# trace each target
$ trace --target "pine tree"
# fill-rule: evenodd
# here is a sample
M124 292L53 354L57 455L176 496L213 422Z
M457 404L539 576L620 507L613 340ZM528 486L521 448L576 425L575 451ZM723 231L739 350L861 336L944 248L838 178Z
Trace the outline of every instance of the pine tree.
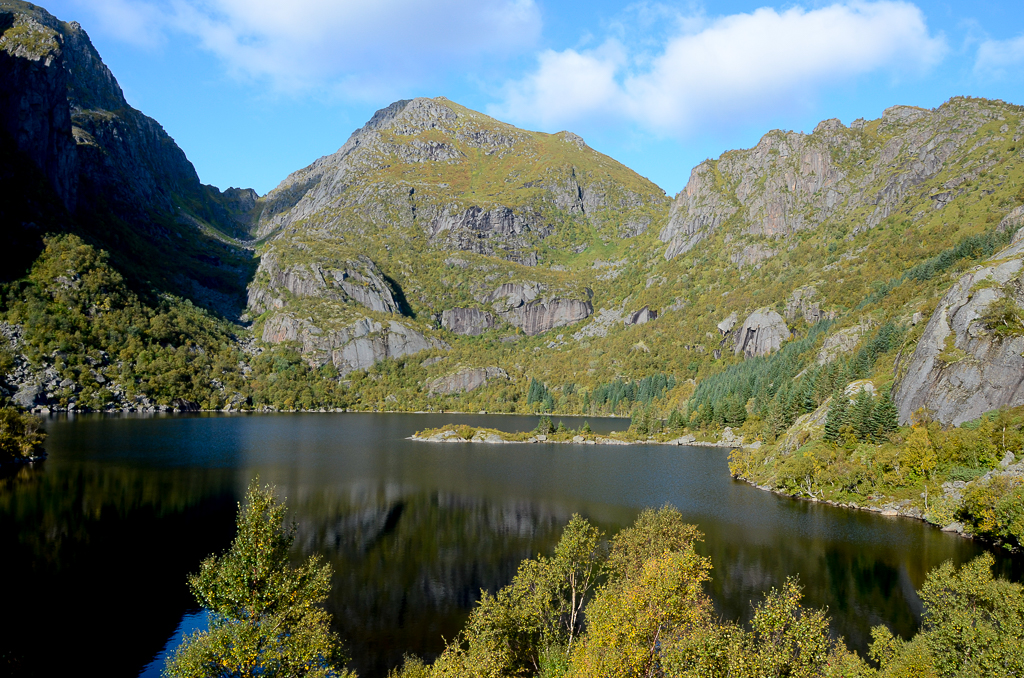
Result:
M854 428L858 440L868 442L874 440L872 421L872 413L874 406L873 398L866 389L861 389L856 396L854 404L850 412L850 423Z
M897 430L899 425L898 418L898 410L891 396L891 392L885 392L875 406L872 415L872 427L876 435L876 439L881 440Z
M833 393L826 420L825 427L825 439L836 444L843 443L840 431L847 422L848 416L848 400L843 389L837 388Z
M554 427L551 420L548 416L545 415L540 417L538 424L535 430L538 434L542 434L546 435L554 432Z
M746 420L747 414L745 405L740 396L735 396L728 401L725 413L725 422L732 426L738 426L743 424Z

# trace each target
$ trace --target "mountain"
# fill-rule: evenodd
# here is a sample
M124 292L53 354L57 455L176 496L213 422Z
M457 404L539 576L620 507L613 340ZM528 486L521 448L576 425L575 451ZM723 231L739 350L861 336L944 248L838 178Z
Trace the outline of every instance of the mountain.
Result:
M933 110L896 105L874 121L824 121L810 134L772 130L752 149L736 150L700 164L675 198L571 134L524 131L440 97L399 101L379 111L335 152L290 175L269 194L203 186L185 155L156 122L130 107L80 25L60 21L34 5L6 0L0 3L0 96L4 226L9 235L7 276L18 279L41 250L46 233L72 233L110 257L76 259L123 276L128 291L159 316L161 294L205 307L203 345L241 352L229 378L203 388L201 402L246 402L254 406L307 406L628 413L640 406L710 417L704 424L724 423L724 405L763 419L783 384L797 384L812 369L854 359L883 327L900 328L868 371L881 387L893 386L902 423L925 405L947 424L976 416L978 384L986 382L983 409L1022 404L1015 385L969 365L1007 365L1013 351L1001 338L978 343L975 322L961 315L944 331L932 314L955 314L969 298L975 318L993 314L985 298L1012 313L1014 273L1002 271L976 295L977 281L956 283L966 268L996 254L1020 225L1022 108L1004 102L958 97ZM48 258L29 279L45 300L60 297L61 274ZM80 298L82 318L95 317L96 289ZM191 325L175 319L182 347L191 342ZM154 343L166 332L150 321ZM173 388L156 402L171 403Z
M251 274L251 256L231 237L244 233L245 213L254 206L255 192L232 189L225 193L201 184L192 164L159 124L127 104L115 79L78 23L60 21L38 6L14 0L0 1L0 78L5 85L0 95L0 142L4 149L0 172L16 178L29 169L39 181L21 179L5 186L3 224L10 237L20 244L16 252L4 252L9 261L3 268L8 279L19 276L41 249L40 233L47 231L75 231L112 254L116 263L144 286L178 293L229 316L238 314L245 281ZM36 197L24 201L25 183Z
M343 374L368 367L382 357L399 357L427 349L447 350L450 342L435 331L441 328L454 335L513 332L534 336L591 316L593 290L570 270L583 253L637 237L662 222L669 201L660 188L591 148L573 133L546 134L521 130L441 98L398 101L377 113L336 152L293 174L257 203L253 234L266 240L248 302L265 342L300 341L303 353L316 363L332 362Z

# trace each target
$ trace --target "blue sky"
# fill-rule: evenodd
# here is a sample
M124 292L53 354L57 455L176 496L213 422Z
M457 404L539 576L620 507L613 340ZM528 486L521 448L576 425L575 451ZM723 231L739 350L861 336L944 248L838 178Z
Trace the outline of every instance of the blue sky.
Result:
M992 97L1024 105L1024 5L1023 1L923 2L864 1L765 4L761 2L613 2L563 3L540 0L187 0L56 0L43 5L62 20L81 22L120 83L130 104L161 122L193 162L202 180L220 187L245 186L265 194L290 173L335 150L378 109L400 98L440 95L525 128L551 132L569 129L583 136L592 147L628 165L673 195L684 187L693 165L733 148L751 147L770 128L811 131L822 118L875 118L894 103L934 108L954 95Z

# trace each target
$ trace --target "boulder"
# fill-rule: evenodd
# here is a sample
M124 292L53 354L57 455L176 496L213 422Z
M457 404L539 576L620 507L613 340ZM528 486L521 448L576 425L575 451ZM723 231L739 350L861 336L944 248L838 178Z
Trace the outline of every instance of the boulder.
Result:
M658 312L650 309L646 306L641 309L631 314L624 322L625 326L634 325L639 325L644 324L658 317Z
M1021 280L1024 263L1024 239L994 255L989 261L965 274L945 294L927 324L895 393L901 423L909 422L914 413L924 407L941 423L956 425L1003 406L1011 407L1024 404L1024 336L1012 332L1001 336L994 334L984 317L994 303L1006 299L1017 305L1024 303Z
M14 402L18 405L26 409L30 409L38 405L46 402L45 393L42 387L37 384L23 384L17 391L13 397Z
M735 326L738 321L738 315L734 312L729 316L718 324L717 327L721 334L725 336L729 334Z
M495 327L495 319L492 314L473 308L456 308L443 311L441 323L442 327L456 334L472 336L476 336Z
M734 354L743 354L747 357L766 355L779 349L783 342L791 338L791 333L784 319L776 312L768 308L761 308L750 314L736 333L734 344Z
M496 367L485 367L487 368L466 369L454 374L439 378L427 383L429 395L445 395L472 391L482 386L491 380L496 379L508 380L508 375L503 369Z

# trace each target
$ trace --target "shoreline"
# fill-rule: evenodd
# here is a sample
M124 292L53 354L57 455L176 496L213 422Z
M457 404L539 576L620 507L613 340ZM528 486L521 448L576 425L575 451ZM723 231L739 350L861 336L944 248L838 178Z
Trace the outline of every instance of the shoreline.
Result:
M501 435L520 435L504 432L479 430L470 438L463 438L453 429L445 429L437 433L425 437L419 432L405 438L417 442L440 443L514 444L567 444L632 446L633 445L661 445L711 447L734 449L745 446L740 440L699 441L691 436L683 436L671 440L661 441L655 439L635 440L624 440L601 434L582 435L578 434L568 439L556 440L545 434L537 434L521 440L508 440Z

